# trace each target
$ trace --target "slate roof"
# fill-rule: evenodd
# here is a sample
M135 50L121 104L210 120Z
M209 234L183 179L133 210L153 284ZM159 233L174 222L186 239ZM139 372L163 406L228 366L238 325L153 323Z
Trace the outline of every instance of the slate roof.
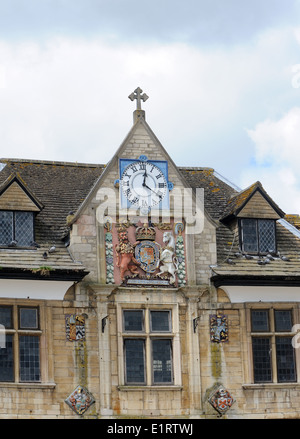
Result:
M6 165L0 173L0 187L12 173L17 174L42 204L43 208L36 218L36 241L42 246L36 250L7 250L0 249L0 267L25 269L29 267L38 268L44 265L49 265L56 269L81 271L85 269L80 263L73 261L62 239L68 232L66 218L70 212L76 212L97 182L106 165L71 163L14 159L0 159ZM279 252L290 259L287 263L278 257L263 266L258 263L264 258L258 256L250 260L235 255L239 252L239 238L234 230L220 221L225 213L232 212L243 203L251 193L255 185L243 191L239 191L229 183L225 181L211 168L189 167L178 167L179 171L192 188L204 188L205 198L205 208L212 219L218 224L217 231L217 264L212 269L214 278L230 278L237 277L268 278L292 276L300 280L300 237L294 234L283 224L277 222L276 229ZM52 244L56 245L57 251L49 256L47 260L43 260L43 254Z
M38 275L42 272L41 267L48 267L52 268L46 275L52 279L61 272L73 274L83 272L84 268L82 264L73 260L62 239L68 232L66 221L68 214L73 211L75 212L84 200L104 169L104 165L96 165L72 163L15 159L0 159L1 163L6 164L0 173L0 188L11 175L17 175L28 189L42 204L43 208L37 215L35 221L35 240L41 247L34 249L0 249L0 266L7 273L12 272L11 277L16 277L16 271L22 271L24 276L27 269ZM49 255L48 251L51 245L55 245L57 250ZM47 251L47 259L43 258Z
M293 226L299 218L295 219L288 215L284 218L290 223L290 227L282 220L276 221L276 233L278 254L268 258L264 255L241 255L238 230L221 221L225 218L234 217L243 207L254 191L258 189L267 196L273 208L282 216L284 215L280 208L265 192L260 182L256 182L248 188L240 191L228 184L218 177L212 168L179 168L184 175L188 183L194 188L203 187L205 194L205 207L209 214L219 224L216 231L217 237L217 264L212 267L212 278L217 286L227 284L239 283L260 284L267 283L277 285L281 282L286 284L288 278L290 283L300 284L300 233Z
M205 208L213 220L218 220L223 214L232 197L238 193L236 189L231 186L218 177L213 168L187 167L179 167L179 170L185 178L188 184L193 188L204 188Z

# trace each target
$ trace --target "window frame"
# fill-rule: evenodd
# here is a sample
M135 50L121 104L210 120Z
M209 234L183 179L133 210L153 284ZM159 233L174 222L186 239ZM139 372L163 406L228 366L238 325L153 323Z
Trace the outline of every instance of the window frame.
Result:
M119 383L121 386L134 387L142 387L149 386L157 388L164 386L181 386L181 381L180 351L178 341L179 337L178 324L176 321L178 314L177 308L172 305L168 306L157 306L142 307L134 304L118 305L118 327L120 328L118 340L119 352ZM144 339L144 371L145 383L135 383L127 381L125 342L126 339ZM152 340L170 340L171 360L171 380L162 382L154 382L154 376ZM124 318L124 311L136 311L143 310L144 322L144 332L140 331L139 332L125 331L123 322ZM170 331L151 331L151 318L150 311L167 311L170 324Z
M250 254L256 255L259 254L267 254L272 251L272 252L276 253L277 251L277 232L276 221L275 219L265 218L255 218L243 217L238 219L239 240L240 246L240 250L245 253ZM259 229L258 225L259 221L269 221L273 223L274 225L274 236L275 248L274 250L262 251L260 249L260 236ZM251 251L245 250L244 245L243 224L244 219L245 220L250 220L256 223L256 235L257 251Z
M278 380L278 366L277 345L276 341L280 338L290 338L292 345L292 338L297 333L293 330L296 320L297 322L298 310L290 304L282 304L275 306L268 304L258 306L252 305L248 307L248 323L250 343L250 360L249 364L250 368L250 381L256 385L279 384L291 383L291 384L299 382L300 373L299 369L300 363L299 353L293 347L293 354L294 372L295 380ZM269 381L255 380L254 367L253 338L269 338L270 342L270 360L271 378ZM268 313L269 331L254 331L252 325L252 311L267 311ZM282 331L276 330L275 323L275 311L290 311L291 315L291 327L290 331Z
M32 217L32 241L35 241L35 225L36 217L35 212L28 210L14 210L0 209L0 212L11 212L12 214L12 240L16 240L16 213L31 213ZM17 244L16 248L31 248L30 243L27 245L21 245ZM9 246L9 242L8 244L0 243L0 248L5 248L9 247L10 248L14 248Z
M13 380L7 381L0 380L0 387L11 386L19 386L19 385L32 387L47 386L54 386L53 367L51 355L49 356L52 346L51 335L46 330L46 326L51 328L51 317L47 311L45 303L35 300L30 301L30 303L17 299L2 299L0 303L1 308L12 308L12 328L5 329L5 334L13 336ZM26 335L39 337L39 380L21 380L20 353L20 348L19 337ZM38 329L19 328L19 308L34 308L38 309Z

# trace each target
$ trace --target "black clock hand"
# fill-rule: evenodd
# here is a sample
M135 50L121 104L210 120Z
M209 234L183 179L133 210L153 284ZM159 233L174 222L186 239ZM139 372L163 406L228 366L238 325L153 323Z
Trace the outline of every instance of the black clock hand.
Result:
M143 186L150 190L151 191L157 196L160 198L162 198L162 195L158 195L156 191L155 191L151 188L145 184Z
M142 185L144 188L146 186L145 182L147 177L146 168L143 176L144 177Z

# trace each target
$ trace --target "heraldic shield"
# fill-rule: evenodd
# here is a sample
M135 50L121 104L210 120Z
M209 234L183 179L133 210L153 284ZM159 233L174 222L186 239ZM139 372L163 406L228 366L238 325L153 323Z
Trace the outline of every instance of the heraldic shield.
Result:
M79 386L69 395L69 396L65 401L68 406L77 414L79 415L83 415L88 408L95 402L95 400L93 396L85 387Z
M160 245L155 242L146 240L139 243L135 248L135 256L136 260L140 263L140 267L146 272L150 274L154 272L158 267L159 263Z
M219 386L210 396L208 400L212 407L222 415L226 413L230 408L233 404L235 401L228 391L223 386Z

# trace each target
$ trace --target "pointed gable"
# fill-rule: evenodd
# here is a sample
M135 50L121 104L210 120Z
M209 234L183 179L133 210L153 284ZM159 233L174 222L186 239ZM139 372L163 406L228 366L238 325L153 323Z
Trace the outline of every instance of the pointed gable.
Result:
M17 175L12 175L0 186L0 210L25 211L40 212L44 206L42 204L27 186L23 180Z
M284 217L284 213L271 198L263 188L260 182L257 182L248 188L240 192L230 199L230 200L221 221L225 223L237 217L242 218L263 218L276 220Z
M185 188L189 188L190 186L169 155L149 126L144 117L135 118L135 122L128 134L116 152L111 160L107 165L88 195L73 217L72 224L76 221L85 208L93 198L100 187L108 187L113 188L115 180L119 179L119 159L137 159L142 155L146 155L149 160L168 161L168 179L173 183L175 187ZM118 198L118 192L116 191L117 200Z

